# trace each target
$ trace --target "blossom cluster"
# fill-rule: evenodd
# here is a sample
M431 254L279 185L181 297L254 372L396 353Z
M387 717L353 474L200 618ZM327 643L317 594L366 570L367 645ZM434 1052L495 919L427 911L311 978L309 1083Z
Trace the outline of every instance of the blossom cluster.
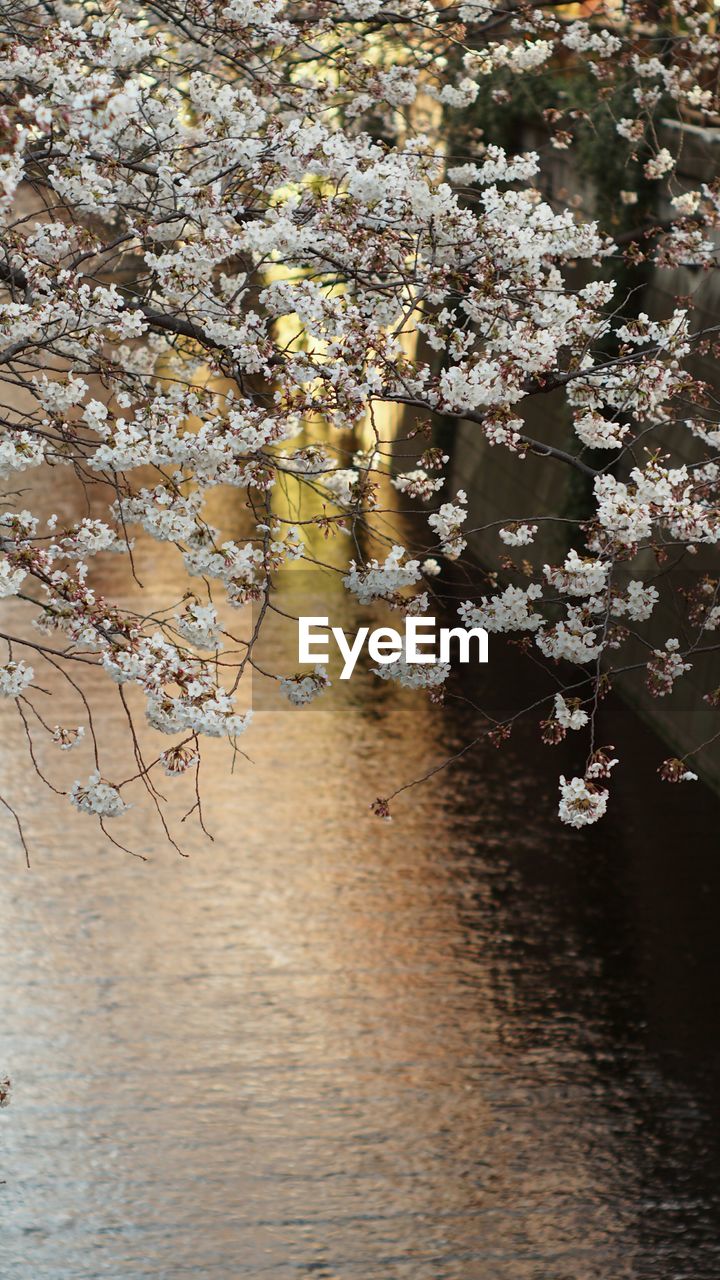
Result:
M686 301L661 318L643 313L611 278L624 246L592 211L545 199L541 150L513 154L472 129L463 153L446 162L445 123L469 118L489 86L498 105L512 95L512 83L572 65L587 72L602 105L615 76L632 83L632 103L612 122L630 174L620 200L629 210L648 184L667 194L671 217L632 236L625 259L668 267L716 264L720 198L712 180L683 192L676 173L679 147L657 121L716 111L720 44L712 14L689 0L674 5L674 41L663 56L615 12L577 19L562 4L510 12L488 0L449 6L437 0L354 0L342 5L295 6L276 0L162 6L162 22L106 2L45 5L28 0L1 51L3 151L0 161L0 371L5 409L0 434L0 598L22 618L0 671L0 692L24 715L40 662L100 672L140 700L149 728L179 738L154 762L171 778L197 765L202 736L235 740L251 724L237 697L240 678L255 668L256 629L238 641L227 618L271 611L280 569L324 562L327 541L350 548L337 571L357 605L387 602L412 614L427 609L430 582L465 557L477 504L451 482L452 462L432 428L461 419L519 469L530 454L582 475L589 501L556 563L519 563L517 579L469 589L459 613L465 625L510 634L559 680L585 681L579 698L564 685L543 711L547 740L592 729L601 685L635 644L651 694L665 698L695 665L694 652L720 625L716 585L690 604L689 629L658 639L641 628L663 616L667 558L710 555L720 538L720 429L711 396L691 371L691 356L710 337ZM561 782L560 818L574 827L595 821L607 808L609 765L590 757L582 774ZM135 545L149 538L173 555L182 588L146 608L135 568ZM107 781L98 766L69 792L76 809L105 818L125 813L122 784ZM562 446L532 434L527 402L550 392L564 405L569 437ZM536 554L539 514L529 510L499 528L504 556ZM271 674L277 695L301 706L328 688L324 671ZM412 687L439 688L449 670L411 670L401 663L378 673ZM34 717L61 750L90 747L91 726L53 727ZM570 148L578 109L546 112L554 148ZM422 504L419 535L399 533L386 503ZM110 554L133 582L135 594L114 593ZM54 475L77 494L74 504L54 503ZM386 425L392 420L407 445L394 454ZM32 653L34 667L15 656L22 645ZM231 522L216 514L231 502Z

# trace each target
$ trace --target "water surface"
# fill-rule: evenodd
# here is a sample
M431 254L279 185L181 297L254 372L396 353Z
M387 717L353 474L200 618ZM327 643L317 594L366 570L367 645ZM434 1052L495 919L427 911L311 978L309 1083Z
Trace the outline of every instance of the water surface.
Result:
M176 856L136 806L123 823L122 837L151 856L147 865L107 848L92 824L43 792L21 760L22 732L9 706L2 711L2 787L25 812L34 862L28 873L10 826L3 827L0 932L2 991L0 1067L15 1081L12 1105L0 1114L0 1274L4 1280L172 1280L182 1277L267 1280L716 1280L720 1273L718 1032L718 804L707 792L660 786L653 776L660 746L625 711L620 714L625 753L607 823L590 833L569 833L555 822L556 778L568 757L539 748L536 726L519 731L501 754L485 746L397 801L392 824L372 819L368 801L433 764L472 735L472 712L454 699L443 709L384 685L360 683L333 713L261 711L234 775L220 757L204 777L213 845L189 833L190 860ZM123 753L123 721L114 689L99 688L103 733L112 756ZM496 658L496 689L516 688L525 677L511 659Z

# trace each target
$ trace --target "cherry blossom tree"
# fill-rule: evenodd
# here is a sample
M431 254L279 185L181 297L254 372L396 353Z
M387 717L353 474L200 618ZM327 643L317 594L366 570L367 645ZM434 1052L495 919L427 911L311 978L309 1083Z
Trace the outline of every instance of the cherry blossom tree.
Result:
M720 538L718 426L715 400L691 368L696 351L714 352L714 330L700 324L687 300L659 320L639 311L627 271L715 265L720 199L712 175L696 191L681 191L662 120L712 120L717 107L719 42L714 9L697 0L617 7L423 0L153 0L146 4L6 0L2 13L0 211L2 221L0 594L11 608L0 694L14 700L35 765L38 734L66 752L89 738L96 766L60 799L106 824L126 812L129 785L142 786L164 822L154 776L196 774L204 737L239 740L251 719L236 703L241 680L255 668L262 622L276 606L277 571L292 561L319 562L323 544L348 540L344 585L363 604L377 599L412 614L427 610L439 576L466 557L466 494L448 490L447 454L435 429L462 418L520 469L530 454L580 477L590 497L587 516L574 522L566 557L533 573L524 559L541 523L527 512L497 530L500 576L484 589L479 570L460 610L462 623L517 638L552 675L553 691L530 709L547 744L577 734L583 763L560 783L559 817L574 827L592 823L606 811L614 757L596 738L597 705L635 644L652 694L665 697L701 653L716 648L720 596L710 571L688 598L682 627L659 644L644 630L664 592L677 592L673 570ZM544 155L503 147L476 126L480 101L501 103L550 71L568 86L561 103L540 109L549 155L575 149L577 132L608 121L627 176L619 201L626 223L543 198ZM131 608L99 591L95 565L115 552L133 573L133 538L147 535L170 547L187 584L183 599L147 609L139 582ZM84 682L99 669L118 686L138 767L130 779L113 776ZM527 403L554 391L562 396L573 434L567 448L538 437L526 424ZM34 693L47 666L69 683L79 699L78 726L54 725ZM252 524L247 540L223 540L211 519L212 494L230 487ZM57 467L68 470L87 499L87 516L71 523L46 507ZM327 672L266 673L280 697L301 705L327 690ZM439 697L447 671L399 662L381 673ZM160 746L148 757L138 739L128 697L134 688ZM393 528L393 512L412 503L424 514L411 546ZM290 482L313 499L295 518L275 497ZM253 602L252 632L240 640L222 619ZM661 766L670 782L695 777L685 759ZM488 718L477 727L501 742L512 726ZM663 188L672 214L660 217L646 193ZM408 470L397 469L397 439L415 447ZM617 117L613 90L621 83L631 113ZM388 410L403 414L392 447ZM677 460L690 440L693 463Z

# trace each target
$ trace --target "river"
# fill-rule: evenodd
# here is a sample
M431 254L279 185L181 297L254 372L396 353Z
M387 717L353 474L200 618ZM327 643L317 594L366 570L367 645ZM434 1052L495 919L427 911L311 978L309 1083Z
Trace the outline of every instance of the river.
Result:
M151 857L145 864L106 846L92 824L43 790L22 760L23 736L10 704L1 707L2 780L25 813L33 860L28 872L10 824L3 825L0 937L2 984L0 1071L13 1077L12 1104L0 1113L0 1274L4 1280L180 1280L291 1280L716 1280L720 1273L719 904L718 802L703 788L661 786L653 773L663 749L626 709L616 710L626 749L606 823L585 834L561 829L555 816L557 775L568 758L539 746L536 725L519 730L501 753L484 745L397 802L392 823L372 818L368 802L457 749L473 732L472 711L460 701L434 707L422 698L363 677L336 711L260 711L243 745L251 757L231 774L226 760L205 773L206 803L214 844L191 837L191 858L175 855L135 807L121 833ZM98 689L103 736L111 755L123 752L124 722L114 688ZM498 691L523 682L525 668L498 650L488 670Z

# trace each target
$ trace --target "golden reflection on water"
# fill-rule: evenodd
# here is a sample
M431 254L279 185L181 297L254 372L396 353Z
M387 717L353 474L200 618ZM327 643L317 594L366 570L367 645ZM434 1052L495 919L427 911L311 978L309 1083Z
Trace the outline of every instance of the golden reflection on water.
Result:
M644 1097L671 1108L661 1083L635 1078L619 1028L624 988L599 979L605 944L583 943L583 896L576 866L588 850L550 824L521 756L507 756L505 780L485 756L402 798L392 824L371 818L369 799L432 765L455 741L454 713L362 676L356 693L321 710L261 710L243 744L250 756L230 772L228 754L212 743L203 786L213 843L188 830L189 861L172 854L139 802L123 821L122 839L152 856L145 866L105 846L93 823L43 792L22 760L23 738L11 705L0 706L2 786L25 815L34 868L26 873L12 831L5 828L0 924L3 983L3 1067L14 1079L13 1104L0 1118L3 1216L0 1257L3 1280L115 1277L317 1277L327 1280L595 1280L682 1275L717 1280L714 1218L696 1208L696 1222L709 1224L687 1253L682 1202L665 1235L657 1223L669 1184L650 1180L659 1140L639 1124ZM137 565L150 597L180 590L175 549L139 542ZM128 756L115 688L98 680L99 715L109 760ZM683 1094L681 1114L670 1111L681 1148L701 1123L694 1102ZM230 493L214 516L227 537L242 535L245 517ZM105 558L103 589L123 593L119 561ZM55 762L66 781L80 770L79 752ZM70 691L57 689L57 720L72 714ZM59 471L53 503L73 504ZM572 966L572 992L553 965ZM169 802L176 819L187 806L187 797Z
M397 825L373 823L365 805L380 770L417 767L433 744L438 715L422 707L402 710L392 738L384 739L385 718L314 716L309 743L301 713L261 716L252 745L254 763L233 777L208 771L208 800L216 843L186 864L158 849L148 868L100 852L96 838L77 822L59 832L55 813L44 803L31 822L38 861L29 878L10 862L3 913L7 1061L17 1086L5 1131L4 1167L11 1210L4 1246L12 1275L29 1249L36 1275L265 1275L306 1274L376 1276L471 1276L485 1259L493 1275L532 1276L536 1250L563 1254L571 1225L586 1238L604 1239L604 1214L597 1210L597 1175L573 1137L573 1110L589 1103L582 1087L559 1101L541 1071L534 1088L547 1094L536 1115L525 1067L503 1053L493 992L503 973L462 959L466 930L458 915L467 870L452 847L444 850L444 795L416 801ZM109 707L104 731L112 737L121 727ZM128 816L134 843L142 836L143 820Z

